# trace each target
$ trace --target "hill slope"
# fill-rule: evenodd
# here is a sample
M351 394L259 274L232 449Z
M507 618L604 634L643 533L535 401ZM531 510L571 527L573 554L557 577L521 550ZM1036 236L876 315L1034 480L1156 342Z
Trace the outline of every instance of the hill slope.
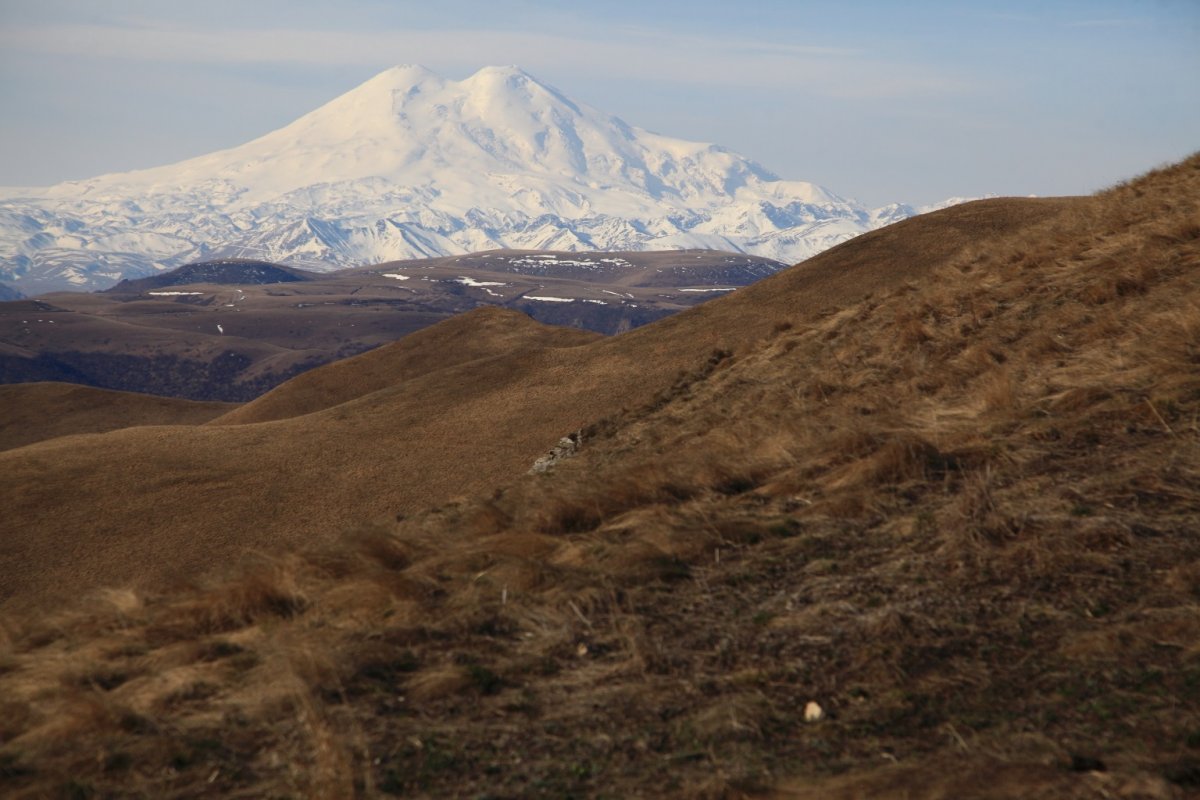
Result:
M576 331L545 328L514 312L481 308L349 363L320 368L229 417L229 422L276 420L260 425L128 429L90 438L48 442L0 456L0 498L13 500L0 533L7 545L0 553L0 602L28 604L92 586L141 578L149 588L167 585L177 576L224 564L245 548L276 550L305 542L334 540L348 524L420 509L466 492L482 490L523 470L563 435L668 389L681 373L700 368L714 351L741 349L770 334L780 320L819 318L825 310L857 300L868 292L916 279L981 235L1015 230L1059 212L1069 201L992 201L960 206L910 220L860 238L804 264L643 329L596 341ZM164 554L149 567L137 558L154 541ZM878 259L885 251L898 254L893 262Z
M433 372L512 352L524 354L522 336L531 325L513 312L481 311L452 318L441 324L413 334L402 342L388 345L356 357L342 360L297 377L251 402L230 410L212 421L214 425L239 425L291 418L335 407L386 389L405 386L411 381ZM564 345L589 343L598 339L598 335L570 329L558 329L553 334L556 341Z
M128 427L171 424L201 424L229 412L234 406L223 403L203 403L131 393L115 392L71 384L53 383L25 383L0 387L0 408L4 408L4 417L0 421L0 450L16 448L38 441L76 434L105 432Z
M542 413L592 414L579 454L538 475L510 467L506 483L302 555L276 555L201 590L110 594L111 611L98 607L12 624L0 689L6 699L5 790L17 797L60 791L323 795L675 796L1181 798L1199 784L1200 594L1200 428L1200 157L1090 199L998 204L1008 235L980 224L989 207L904 223L933 248L887 272L864 256L851 276L793 269L736 295L613 339L540 350L531 360L470 362L474 372L498 376L527 363L512 390L469 391L464 411L446 414L474 439L470 450L438 438L423 453L476 460ZM393 447L404 449L409 419L394 417L399 394L418 397L437 372L302 417L201 430L266 444L272 431L391 415ZM700 326L730 320L755 291L762 311L708 340ZM680 379L654 385L645 365L692 365ZM369 472L413 481L419 474L376 461ZM635 384L623 410L595 400ZM51 442L13 452L66 458ZM459 365L437 381L458 390ZM816 300L784 289L806 284Z

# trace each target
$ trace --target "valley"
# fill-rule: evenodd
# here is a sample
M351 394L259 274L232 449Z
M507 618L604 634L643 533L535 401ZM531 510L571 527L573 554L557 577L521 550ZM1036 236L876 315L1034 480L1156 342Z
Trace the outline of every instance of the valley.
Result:
M141 279L127 279L100 293L55 293L0 305L0 384L36 381L65 381L103 388L207 401L245 402L307 369L369 350L478 306L497 306L517 310L539 321L610 334L623 332L746 286L785 267L768 259L718 251L575 253L500 250L468 255L394 262L372 267L317 273L246 260L206 262Z

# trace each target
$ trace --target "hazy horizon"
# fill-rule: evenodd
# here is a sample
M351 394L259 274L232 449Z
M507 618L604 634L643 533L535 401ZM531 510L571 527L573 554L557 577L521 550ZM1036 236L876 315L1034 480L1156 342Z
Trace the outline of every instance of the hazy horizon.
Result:
M545 2L424 4L363 2L341 4L263 2L249 8L222 0L200 9L126 0L99 9L79 0L5 3L0 9L0 95L7 112L0 133L0 186L35 186L160 165L238 145L286 124L396 63L420 63L450 78L462 78L489 64L517 64L571 96L639 126L673 137L714 142L759 162L783 178L812 181L868 204L934 202L953 196L1085 193L1200 149L1200 8L1190 2L1010 3L999 13L947 3L865 3L832 9L811 3L754 2L735 9L709 2L641 4L619 1L599 8L562 9Z

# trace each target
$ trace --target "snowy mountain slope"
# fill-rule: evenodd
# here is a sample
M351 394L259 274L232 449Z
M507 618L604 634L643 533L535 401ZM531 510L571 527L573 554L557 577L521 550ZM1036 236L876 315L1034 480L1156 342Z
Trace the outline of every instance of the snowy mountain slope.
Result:
M864 231L916 213L905 205L869 210L811 183L781 180L755 163L719 147L656 135L572 100L516 67L488 67L461 81L447 80L417 65L391 68L290 124L246 144L167 166L70 182L39 190L0 189L0 277L28 294L60 288L93 289L204 258L235 257L263 258L318 270L498 248L574 250L634 250L699 247L737 250L793 263Z

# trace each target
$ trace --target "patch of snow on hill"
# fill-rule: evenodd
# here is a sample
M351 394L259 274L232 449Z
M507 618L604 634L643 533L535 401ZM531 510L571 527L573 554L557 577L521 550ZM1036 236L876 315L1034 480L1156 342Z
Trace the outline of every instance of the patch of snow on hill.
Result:
M501 282L480 281L464 276L460 276L453 281L470 287L480 287L501 286L508 285Z

